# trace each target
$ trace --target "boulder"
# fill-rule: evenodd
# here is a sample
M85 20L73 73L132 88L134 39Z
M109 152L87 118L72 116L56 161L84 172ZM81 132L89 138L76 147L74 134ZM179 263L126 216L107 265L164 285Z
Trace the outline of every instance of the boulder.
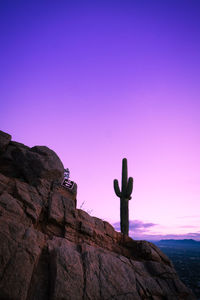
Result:
M37 146L30 148L20 143L10 141L8 137L12 138L8 134L2 133L0 135L0 145L1 149L0 158L0 172L5 175L9 177L16 178L35 186L41 184L41 180L45 180L51 184L54 182L60 183L63 179L64 169L63 165L59 158L54 151L45 146ZM6 151L1 150L6 147Z
M0 152L6 151L5 150L7 146L11 140L11 135L8 134L2 131L0 131Z

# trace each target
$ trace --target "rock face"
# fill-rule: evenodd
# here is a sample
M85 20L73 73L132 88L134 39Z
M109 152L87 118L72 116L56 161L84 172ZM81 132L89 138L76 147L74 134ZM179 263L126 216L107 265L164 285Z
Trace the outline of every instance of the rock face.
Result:
M161 299L176 300L195 299L191 292L179 279L170 261L154 244L144 241L136 241L118 232L108 223L97 218L91 216L81 209L76 209L76 194L71 193L60 185L64 171L62 163L54 152L46 147L35 147L31 148L12 141L10 136L0 131L0 300L102 300L114 299L118 300Z

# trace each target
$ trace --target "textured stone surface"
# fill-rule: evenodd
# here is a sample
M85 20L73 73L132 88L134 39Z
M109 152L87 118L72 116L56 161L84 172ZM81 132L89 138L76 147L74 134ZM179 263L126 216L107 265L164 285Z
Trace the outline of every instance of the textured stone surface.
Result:
M8 134L2 131L0 131L0 152L6 151L5 150L7 146L11 140L11 135Z
M44 146L37 146L30 148L22 144L15 142L10 142L7 146L7 150L0 154L0 172L5 175L13 178L17 178L23 180L23 181L35 186L41 184L41 180L44 179L51 184L51 183L56 181L60 182L62 179L64 171L64 168L62 163L58 157L55 152Z
M62 180L61 175L63 166L54 152L46 147L36 147L30 148L15 142L8 142L0 156L0 214L0 300L7 300L94 300L110 299L123 300L151 299L156 300L189 300L195 299L191 292L179 279L169 259L153 244L146 241L136 241L115 231L109 223L91 216L84 211L76 208L76 195L71 193L59 184ZM17 163L14 159L20 159Z

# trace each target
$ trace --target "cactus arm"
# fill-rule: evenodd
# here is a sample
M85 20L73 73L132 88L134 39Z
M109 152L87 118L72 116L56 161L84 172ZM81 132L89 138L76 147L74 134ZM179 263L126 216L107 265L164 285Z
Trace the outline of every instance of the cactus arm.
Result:
M122 161L122 194L125 196L127 185L127 172L128 174L127 167L127 160L125 157Z
M131 199L130 195L131 195L133 188L133 179L131 176L128 180L127 188L126 191L126 195L129 200Z
M118 181L116 178L114 181L114 188L115 192L118 197L121 197L121 193L119 187Z

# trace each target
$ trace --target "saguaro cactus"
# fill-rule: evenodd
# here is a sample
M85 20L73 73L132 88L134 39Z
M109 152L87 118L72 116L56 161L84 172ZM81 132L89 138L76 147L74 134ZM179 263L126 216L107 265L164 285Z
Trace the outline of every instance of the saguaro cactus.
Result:
M125 157L122 161L122 181L121 190L120 192L118 181L117 179L114 179L114 189L116 194L120 199L120 220L121 232L124 234L128 235L129 231L129 217L128 202L131 198L131 195L133 187L133 178L131 177L130 176L128 180L127 160Z

